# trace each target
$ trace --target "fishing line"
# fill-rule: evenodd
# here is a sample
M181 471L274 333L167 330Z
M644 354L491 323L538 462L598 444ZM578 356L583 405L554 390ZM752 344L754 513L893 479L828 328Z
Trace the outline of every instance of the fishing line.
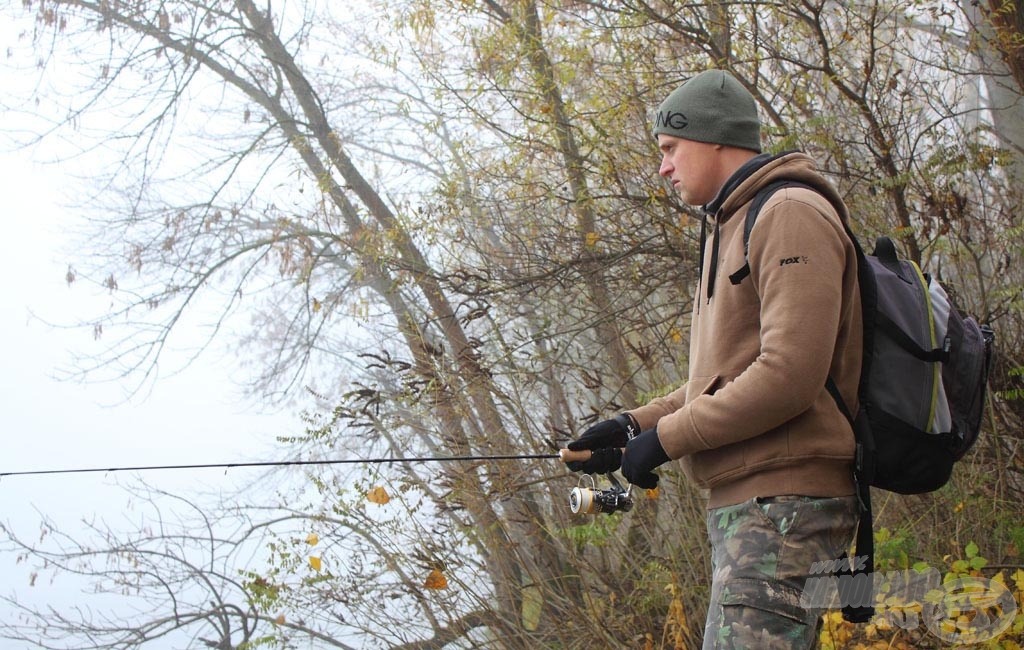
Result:
M17 476L73 474L82 473L105 473L126 471L177 470L191 470L195 469L292 466L330 465L337 464L369 464L488 461L511 460L560 459L560 454L521 454L519 455L480 455L413 457L388 457L361 459L355 458L350 459L242 462L194 464L177 464L142 466L125 466L37 470L4 472L0 472L0 478Z

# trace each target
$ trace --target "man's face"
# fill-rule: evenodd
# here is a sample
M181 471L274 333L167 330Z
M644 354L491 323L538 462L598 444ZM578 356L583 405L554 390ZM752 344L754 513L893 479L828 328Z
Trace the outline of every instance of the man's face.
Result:
M686 204L695 206L707 204L714 198L720 187L718 145L688 140L665 134L658 134L658 142L662 157L659 174L671 181L672 185Z

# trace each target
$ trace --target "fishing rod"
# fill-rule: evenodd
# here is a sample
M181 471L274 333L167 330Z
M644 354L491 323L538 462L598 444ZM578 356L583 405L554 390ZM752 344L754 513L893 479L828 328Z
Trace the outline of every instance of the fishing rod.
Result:
M338 464L377 464L427 462L459 462L540 459L551 459L560 458L560 454L524 454L522 455L486 455L407 457L354 458L344 459L316 460L235 462L192 464L179 464L136 466L125 466L55 469L0 472L0 478L16 476L91 473L105 473L125 471L180 470L198 469L289 466L331 465Z
M398 457L358 458L319 460L269 461L123 466L32 470L0 472L0 479L10 477L92 473L106 473L126 471L191 470L218 468L229 469L233 468L299 466L350 464L382 464L440 462L462 462L518 460L558 459L565 463L588 460L593 452L589 450L574 451L561 448L557 454L462 455L456 456ZM631 486L625 488L608 472L607 476L613 486L609 489L597 489L592 476L586 474L581 476L580 483L571 491L569 500L571 512L585 514L608 513L631 510L633 504L630 494ZM583 476L589 477L590 487L582 485Z

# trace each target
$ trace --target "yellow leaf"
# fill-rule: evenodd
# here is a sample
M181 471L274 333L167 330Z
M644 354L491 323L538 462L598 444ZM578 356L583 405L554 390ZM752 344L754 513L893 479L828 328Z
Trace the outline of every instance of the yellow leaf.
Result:
M600 239L600 234L591 231L586 233L585 239L585 243L586 247L591 248L597 244Z
M428 589L432 589L437 590L447 588L447 580L441 570L435 568L431 570L426 579L423 586Z
M1018 590L1024 591L1024 570L1018 568L1012 575L1013 580L1016 585Z
M366 497L370 502L381 505L387 504L390 500L390 497L383 487L378 486L369 490Z
M322 563L321 558L316 556L309 556L309 565L317 572L321 571Z
M310 533L306 539L306 543L311 546L314 546L318 544L319 540L318 536L314 533Z
M322 306L321 302L316 298L314 297L312 300L312 308L314 313L319 312Z
M284 625L286 621L285 615L284 614L280 614L274 619L274 623L277 625Z
M652 500L656 500L660 497L659 487L648 489L645 490L645 495L647 499Z
M669 331L669 336L673 343L678 344L682 342L683 338L682 332L676 327L672 327Z
M539 588L535 585L529 585L522 588L522 624L524 629L528 631L536 631L538 628L543 606L543 596Z

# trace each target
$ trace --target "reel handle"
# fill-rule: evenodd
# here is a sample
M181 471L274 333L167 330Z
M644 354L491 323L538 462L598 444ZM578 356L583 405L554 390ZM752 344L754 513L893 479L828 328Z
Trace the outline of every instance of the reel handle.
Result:
M592 450L581 450L575 451L567 448L559 449L559 458L563 463L576 462L584 462L590 459L592 455Z

